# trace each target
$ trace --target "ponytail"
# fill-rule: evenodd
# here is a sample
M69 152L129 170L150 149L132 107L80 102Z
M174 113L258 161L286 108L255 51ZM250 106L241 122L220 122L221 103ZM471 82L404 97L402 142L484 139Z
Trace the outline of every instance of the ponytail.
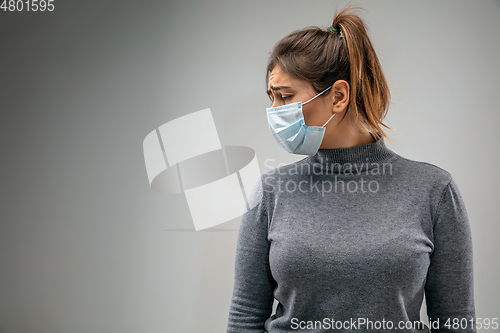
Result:
M382 122L387 113L390 101L390 91L377 56L368 35L365 23L356 15L352 13L356 7L347 6L340 13L336 14L332 24L333 27L339 27L343 34L348 52L350 71L350 98L349 107L354 117L364 128L370 132L390 139L383 131L381 126L391 129Z

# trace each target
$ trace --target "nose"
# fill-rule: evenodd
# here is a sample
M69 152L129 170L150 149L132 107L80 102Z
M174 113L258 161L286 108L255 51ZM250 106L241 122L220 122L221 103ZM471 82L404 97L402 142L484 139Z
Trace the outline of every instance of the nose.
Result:
M281 104L275 99L272 103L271 107L273 108L274 107L280 106L284 104Z

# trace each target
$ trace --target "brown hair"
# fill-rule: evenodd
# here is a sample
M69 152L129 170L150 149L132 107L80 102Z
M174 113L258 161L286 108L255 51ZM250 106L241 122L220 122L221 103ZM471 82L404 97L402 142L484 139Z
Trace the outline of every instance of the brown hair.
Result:
M314 90L318 93L333 85L338 80L344 80L350 85L350 91L348 112L352 112L354 119L377 138L382 137L390 139L382 130L381 126L394 130L386 125L382 121L386 116L390 102L390 91L377 56L368 36L366 25L354 12L358 8L348 4L340 13L336 13L332 25L338 32L331 32L316 26L311 26L293 32L281 39L274 47L268 63L266 77L266 88L271 72L277 64L288 74L311 83Z

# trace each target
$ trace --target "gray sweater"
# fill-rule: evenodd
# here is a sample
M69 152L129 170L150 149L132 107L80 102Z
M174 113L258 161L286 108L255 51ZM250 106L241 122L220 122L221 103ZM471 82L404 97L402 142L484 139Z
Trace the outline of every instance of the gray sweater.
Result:
M381 139L376 142L347 148L321 149L314 155L288 165L276 168L262 175L249 199L253 207L242 216L237 245L234 288L229 315L227 332L475 332L474 319L472 245L469 222L463 200L450 173L432 164L410 160L395 153ZM431 327L418 327L419 315L424 293ZM272 313L274 298L279 302L276 311Z

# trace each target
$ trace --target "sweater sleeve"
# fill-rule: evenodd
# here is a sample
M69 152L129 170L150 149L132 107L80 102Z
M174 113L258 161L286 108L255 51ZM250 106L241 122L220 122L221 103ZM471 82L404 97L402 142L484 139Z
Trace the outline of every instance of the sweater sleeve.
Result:
M254 186L253 192L251 196L260 198L257 204L242 216L238 237L235 264L235 276L233 294L229 313L227 333L235 332L264 333L264 322L271 316L273 301L273 287L275 283L271 275L269 264L269 252L270 244L268 240L268 215L263 197L261 181Z
M473 294L473 260L471 235L467 212L455 181L451 178L443 191L434 216L433 240L434 248L430 258L430 262L425 289L427 311L432 332L476 332L475 323L475 310Z

